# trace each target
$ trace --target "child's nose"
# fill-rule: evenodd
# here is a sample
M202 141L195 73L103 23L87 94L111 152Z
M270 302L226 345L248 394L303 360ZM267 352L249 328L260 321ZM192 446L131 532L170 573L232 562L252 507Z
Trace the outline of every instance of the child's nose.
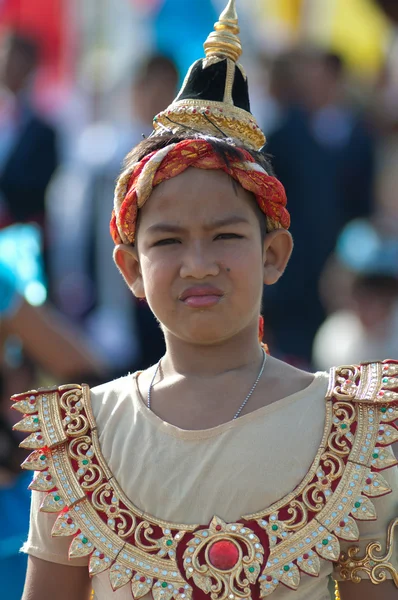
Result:
M209 276L215 276L219 274L220 268L214 256L205 245L200 242L198 242L189 246L184 254L180 270L180 276L183 278L188 278L203 279Z

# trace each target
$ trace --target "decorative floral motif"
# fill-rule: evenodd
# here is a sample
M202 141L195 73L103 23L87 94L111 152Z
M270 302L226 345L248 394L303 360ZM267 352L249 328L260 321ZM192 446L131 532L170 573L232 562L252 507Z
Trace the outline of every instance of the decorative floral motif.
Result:
M326 418L324 435L311 469L296 490L264 511L243 517L238 523L226 523L215 516L208 527L169 523L144 515L125 495L110 471L101 453L87 386L67 386L31 392L13 397L15 408L25 416L14 428L31 433L22 445L34 449L22 468L38 471L30 488L47 493L41 511L59 513L51 535L73 537L69 552L70 558L89 556L89 571L92 576L108 570L113 590L129 584L134 598L141 598L151 590L154 600L190 600L197 589L211 596L212 600L247 599L269 596L281 584L295 590L299 586L301 573L317 576L320 570L320 559L338 561L343 574L355 581L359 571L367 572L374 583L379 583L389 570L398 586L397 575L390 563L395 523L390 527L387 555L377 558L381 548L377 542L369 546L365 558L357 559L358 549L354 548L340 558L340 539L356 542L359 534L356 521L376 518L375 508L370 499L391 492L380 471L398 463L385 448L397 439L397 428L393 422L398 418L398 363L390 361L357 367L347 366L332 370L326 404Z
M398 517L390 525L387 534L387 541L385 553L382 554L383 550L380 542L375 542L368 544L364 557L359 557L359 547L354 547L350 548L347 553L342 553L339 562L340 573L343 579L352 581L356 583L360 582L364 574L367 574L370 579L374 584L385 582L389 573L398 588L398 568L391 563L394 547L394 540L395 532L398 528Z
M243 598L251 599L250 585L256 584L264 557L264 549L255 533L247 527L239 523L227 524L216 516L212 521L208 529L195 531L195 536L189 542L184 554L184 567L187 579L193 579L196 585L206 593L212 592L212 600L236 599Z

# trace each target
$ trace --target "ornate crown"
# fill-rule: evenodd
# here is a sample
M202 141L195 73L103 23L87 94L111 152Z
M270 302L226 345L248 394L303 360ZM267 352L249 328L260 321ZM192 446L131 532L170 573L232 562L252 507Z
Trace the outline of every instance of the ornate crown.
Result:
M264 135L250 111L250 104L247 77L241 65L237 62L242 53L242 48L239 36L239 28L235 0L230 0L204 45L206 57L195 62L188 72L178 96L169 107L154 118L155 134L165 129L177 133L182 129L189 129L218 137L233 137L251 149L260 150L266 142Z

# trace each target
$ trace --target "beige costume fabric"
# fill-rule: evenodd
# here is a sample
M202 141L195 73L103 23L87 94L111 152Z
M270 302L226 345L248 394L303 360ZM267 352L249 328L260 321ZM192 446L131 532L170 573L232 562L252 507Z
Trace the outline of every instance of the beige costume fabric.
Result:
M269 506L289 493L302 481L313 461L323 436L325 416L325 398L329 377L328 373L318 373L308 388L240 418L212 429L201 431L185 431L164 422L146 407L137 391L136 375L130 375L91 390L91 402L100 437L102 453L120 485L133 503L145 512L168 521L191 524L208 524L214 515L231 522ZM74 566L88 565L88 558L68 561L69 538L51 538L51 530L57 516L38 512L44 494L33 492L29 538L23 548L24 552L47 561ZM384 471L383 475L393 489L393 493L374 501L378 515L377 522L358 522L361 534L361 548L370 540L385 540L388 523L398 515L398 471L397 467ZM271 596L273 600L329 600L328 577L332 572L333 564L322 560L321 576L313 578L303 574L299 588L296 592L280 586ZM129 584L115 593L111 589L108 572L93 577L93 585L96 600L132 600ZM393 563L398 564L398 553Z

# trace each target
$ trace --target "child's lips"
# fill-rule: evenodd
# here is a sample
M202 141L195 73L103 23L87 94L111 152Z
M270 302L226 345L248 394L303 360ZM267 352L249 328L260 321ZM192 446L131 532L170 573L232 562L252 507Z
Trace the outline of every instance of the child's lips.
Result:
M217 288L210 286L206 286L204 287L193 287L186 290L181 294L180 299L186 305L192 308L201 308L210 307L215 305L219 303L223 296L223 292Z

